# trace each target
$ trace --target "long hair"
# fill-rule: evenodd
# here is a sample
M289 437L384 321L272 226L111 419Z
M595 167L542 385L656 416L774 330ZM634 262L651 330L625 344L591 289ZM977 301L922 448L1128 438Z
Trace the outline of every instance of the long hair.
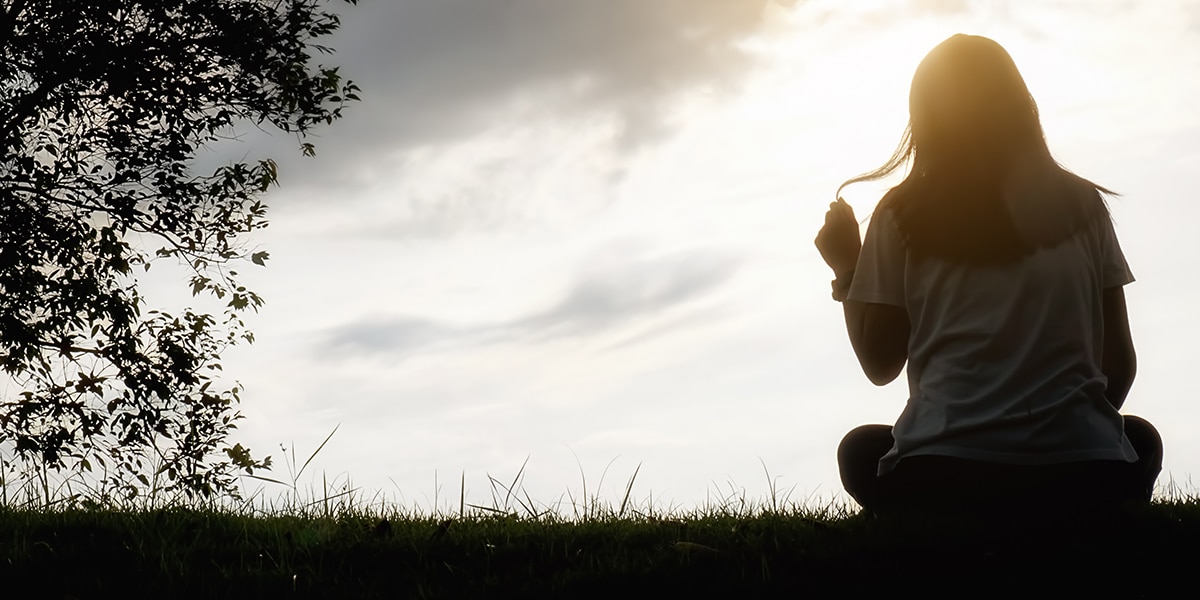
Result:
M1113 193L1066 170L1054 160L1045 141L1037 106L1011 57L998 43L985 37L957 34L935 47L920 63L913 78L909 99L910 121L896 150L882 167L846 181L838 190L857 182L881 179L912 161L908 175L884 197L876 211L891 210L910 251L943 259L979 263L1008 263L1038 248L1054 246L1083 228L1109 216L1101 194Z

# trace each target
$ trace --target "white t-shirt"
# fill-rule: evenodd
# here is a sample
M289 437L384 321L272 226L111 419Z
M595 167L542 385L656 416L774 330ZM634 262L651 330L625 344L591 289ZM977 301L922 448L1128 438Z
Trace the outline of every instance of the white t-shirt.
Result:
M1102 290L1134 281L1110 222L1080 232L1052 248L1043 248L1011 265L999 267L970 266L908 255L891 211L879 210L869 224L848 299L904 307L910 320L907 373L910 397L893 430L895 445L880 461L879 475L890 471L903 456L940 455L989 462L1032 465L1094 460L1136 461L1137 455L1124 434L1122 418L1105 398L1107 380L1101 370L1103 335Z

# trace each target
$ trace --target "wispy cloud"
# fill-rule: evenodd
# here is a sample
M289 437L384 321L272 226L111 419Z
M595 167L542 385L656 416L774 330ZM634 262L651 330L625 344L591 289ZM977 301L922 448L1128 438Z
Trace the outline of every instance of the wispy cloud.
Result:
M539 338L584 335L617 327L635 319L655 317L709 293L732 276L739 263L731 257L697 253L646 259L624 268L594 273L576 283L559 302L542 312L503 326L503 330Z
M450 340L459 335L460 331L435 320L410 317L389 316L378 318L366 318L326 331L321 344L321 352L323 356L343 357L349 355L359 356L383 353L400 356L423 350L433 345Z
M404 359L420 353L510 342L538 343L565 337L584 337L619 331L627 326L660 321L669 325L672 317L687 304L703 299L729 280L739 267L739 260L728 254L701 251L676 255L638 258L626 263L597 269L583 275L556 301L547 308L529 315L495 323L454 324L434 318L394 315L366 317L320 332L316 344L323 357ZM636 336L638 342L670 332L671 326L653 328Z

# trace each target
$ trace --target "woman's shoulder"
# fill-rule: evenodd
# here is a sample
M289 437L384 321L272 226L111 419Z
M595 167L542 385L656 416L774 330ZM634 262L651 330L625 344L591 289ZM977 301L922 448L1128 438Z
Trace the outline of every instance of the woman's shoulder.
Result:
M898 185L889 189L876 205L873 215L877 215L882 211L894 211L904 193L902 185Z
M899 185L887 191L876 205L871 216L871 223L887 223L894 228L898 219L898 213L901 203L901 199L905 194Z
M1053 246L1085 229L1093 229L1108 219L1108 209L1101 193L1109 191L1064 168L1048 156L1040 157L1025 157L1015 163L1004 181L1003 198L1004 206L1024 244L1032 248Z

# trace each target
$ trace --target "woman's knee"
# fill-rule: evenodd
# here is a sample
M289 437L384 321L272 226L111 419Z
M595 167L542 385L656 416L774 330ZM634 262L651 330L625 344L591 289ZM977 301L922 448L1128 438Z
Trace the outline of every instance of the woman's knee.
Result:
M838 448L838 458L840 463L844 463L864 455L876 461L884 455L894 444L891 425L870 424L857 427L846 434L841 441Z
M1135 430L1141 430L1151 432L1157 437L1157 430L1150 422L1143 418L1135 415L1123 415L1123 420L1127 431L1131 428Z
M1163 444L1160 434L1154 426L1143 418L1131 415L1123 416L1126 436L1139 455L1156 462L1161 463L1163 451Z

